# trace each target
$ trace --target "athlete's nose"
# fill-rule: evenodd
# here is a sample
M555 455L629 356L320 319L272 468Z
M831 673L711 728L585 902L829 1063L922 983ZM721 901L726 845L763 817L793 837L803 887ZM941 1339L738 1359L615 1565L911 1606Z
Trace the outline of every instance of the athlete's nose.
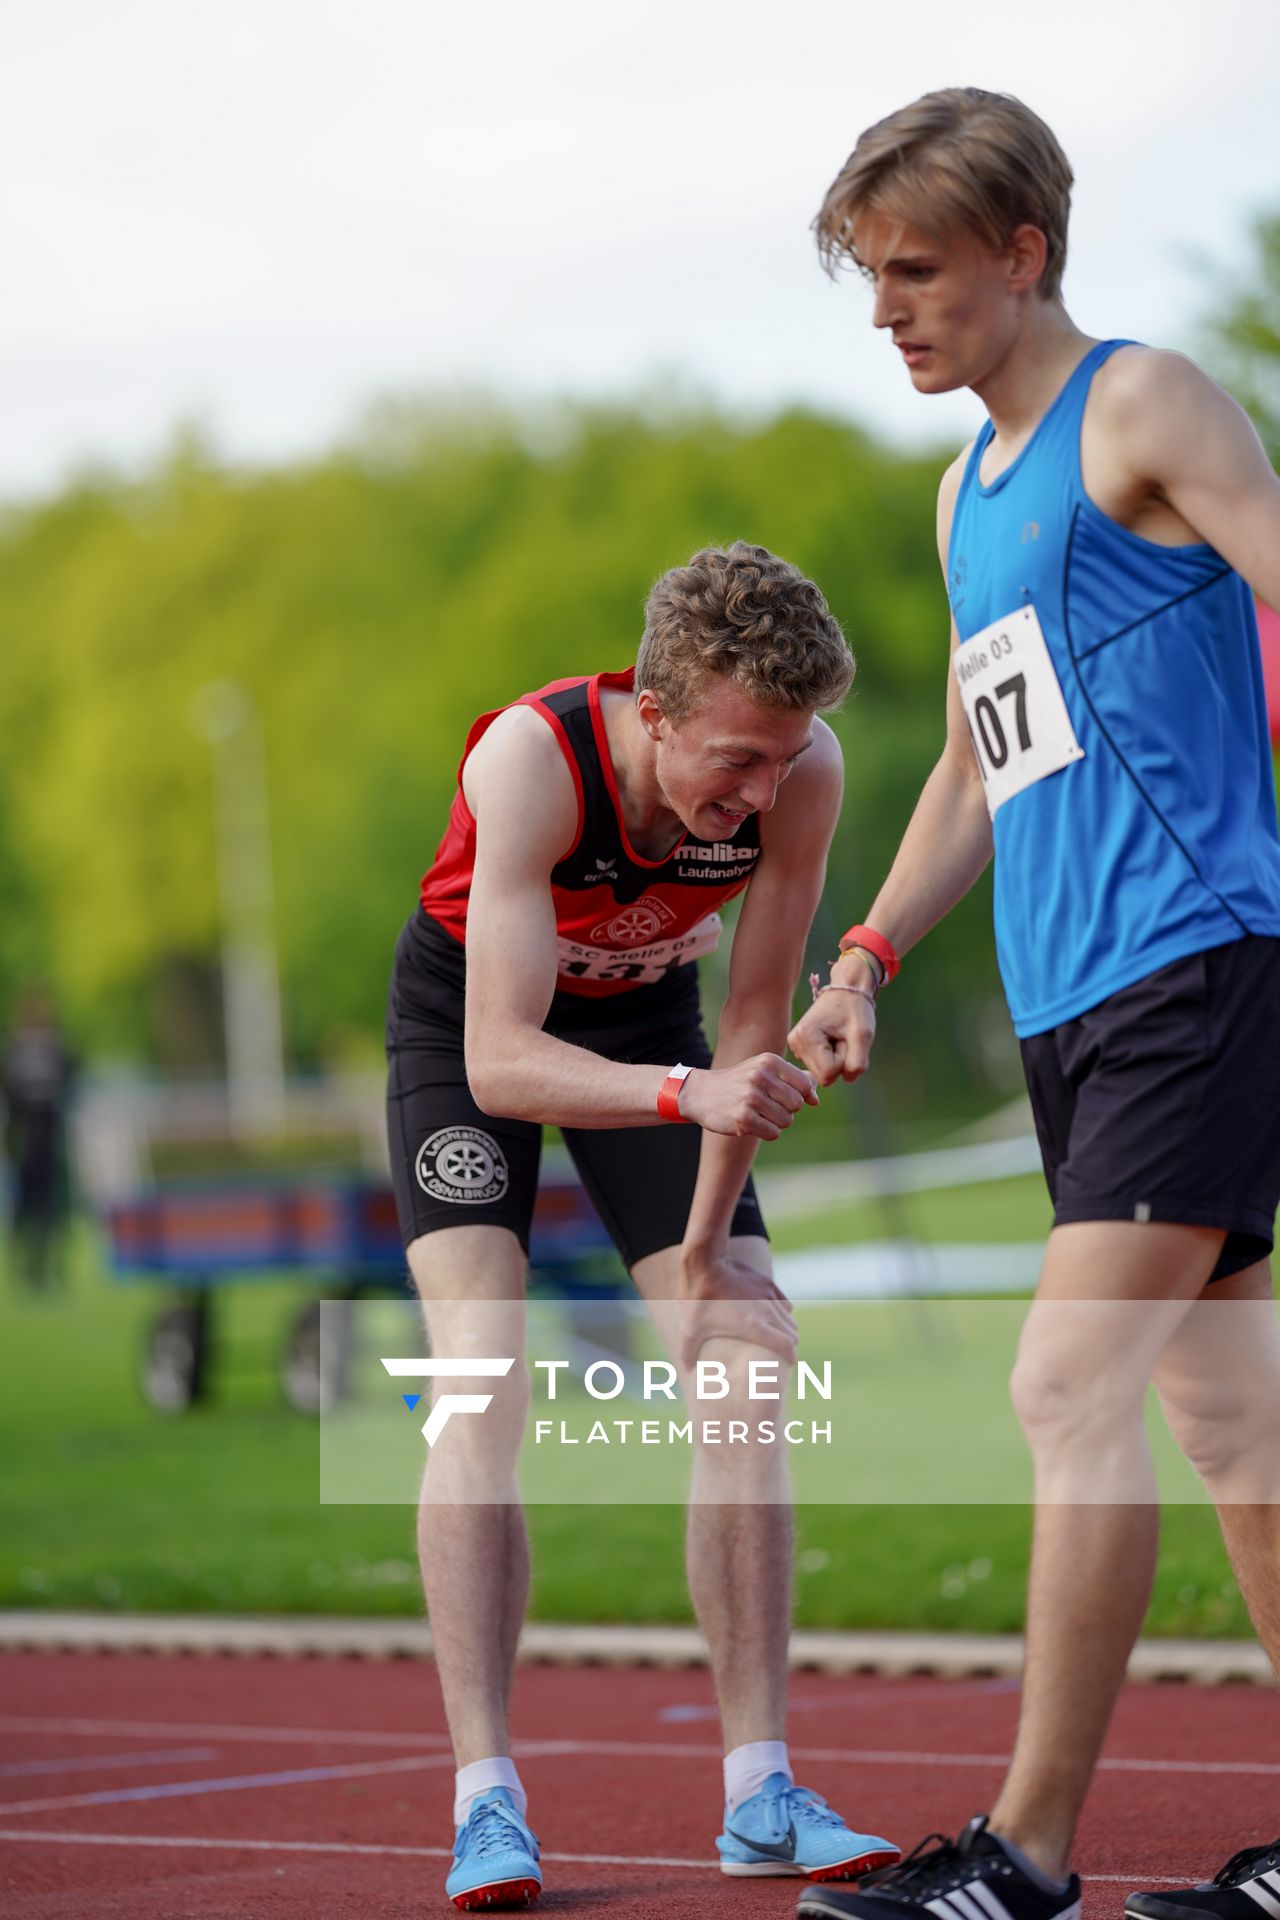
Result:
M878 328L892 327L905 317L901 292L888 278L882 276L876 279L872 318L874 326Z
M752 811L765 814L772 809L776 801L779 784L778 772L767 773L763 771L741 785L740 790L744 804Z

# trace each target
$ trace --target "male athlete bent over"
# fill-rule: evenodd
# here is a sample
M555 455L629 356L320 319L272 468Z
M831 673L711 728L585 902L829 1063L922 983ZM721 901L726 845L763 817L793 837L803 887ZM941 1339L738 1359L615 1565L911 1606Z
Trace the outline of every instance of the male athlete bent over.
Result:
M856 1892L805 1894L801 1913L878 1920L1069 1920L1081 1896L1068 1859L1078 1815L1152 1589L1159 1515L1142 1399L1153 1374L1171 1428L1213 1495L1239 1585L1271 1659L1280 1664L1280 1342L1268 1259L1280 1186L1280 838L1250 587L1280 606L1280 487L1244 414L1181 356L1079 332L1060 298L1072 172L1049 128L1018 101L972 88L930 94L864 133L818 215L823 246L853 259L875 283L875 325L890 331L918 392L972 388L990 417L941 481L937 538L953 614L946 742L857 943L880 956L841 958L832 981L869 990L965 893L995 854L996 942L1056 1216L1012 1385L1034 1458L1037 1497L1020 1724L1012 1765L991 1815ZM1126 1912L1143 1920L1255 1920L1280 1916L1280 1844L1261 1835L1229 1860L1211 1886L1130 1895ZM792 1043L823 1083L863 1072L874 1033L873 1007L855 993L825 990L801 1022Z
M774 1140L815 1093L810 1076L781 1058L792 996L840 802L843 767L835 735L816 715L845 697L855 663L817 587L766 549L742 544L699 553L653 587L636 669L555 682L474 724L447 830L397 950L388 1028L390 1145L403 1234L435 1352L465 1352L458 1302L522 1297L543 1122L560 1126L579 1172L640 1291L650 1302L685 1301L683 1357L794 1357L794 1320L772 1279L768 1246L749 1171L758 1140ZM529 1580L528 1543L513 1474L528 1399L516 1394L508 1419L453 1422L451 1455L432 1454L419 1521L422 1573L457 1770L455 1858L445 1888L459 1908L516 1904L535 1898L542 1882L521 1779L508 1754L508 1702ZM687 1543L689 1589L709 1644L724 1736L725 1829L717 1843L723 1872L843 1878L898 1858L889 1842L852 1830L816 1795L793 1786L784 1735L791 1531L784 1467L776 1456L724 1468L714 1449L696 1454ZM714 1064L702 1031L695 959L717 944L720 905L744 890ZM498 1503L448 1502L469 1471L498 1477ZM487 1171L478 1185L457 1176L460 1141Z

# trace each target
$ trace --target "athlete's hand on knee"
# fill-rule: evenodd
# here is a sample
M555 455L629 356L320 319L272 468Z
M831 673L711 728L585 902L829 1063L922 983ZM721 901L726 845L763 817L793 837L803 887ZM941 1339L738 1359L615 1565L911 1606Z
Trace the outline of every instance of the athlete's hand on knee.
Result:
M729 1068L693 1071L689 1076L680 1100L681 1115L708 1130L727 1135L776 1140L804 1105L818 1105L818 1096L812 1075L771 1053L761 1053Z
M694 1367L704 1342L716 1338L736 1339L767 1348L778 1355L788 1366L795 1366L799 1333L790 1302L770 1275L726 1253L718 1256L682 1257L681 1264L680 1364L687 1371Z
M876 1031L875 1010L861 995L832 991L822 993L796 1024L787 1039L790 1050L811 1070L820 1086L829 1086L839 1078L852 1082L866 1072Z

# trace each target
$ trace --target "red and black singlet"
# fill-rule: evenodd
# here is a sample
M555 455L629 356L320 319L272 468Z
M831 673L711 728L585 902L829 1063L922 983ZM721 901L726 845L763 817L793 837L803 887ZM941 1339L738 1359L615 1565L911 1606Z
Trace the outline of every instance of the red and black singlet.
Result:
M579 801L579 829L572 849L552 868L551 884L556 916L559 989L597 998L661 979L666 972L713 950L722 929L717 908L746 887L760 854L759 817L754 813L742 821L732 841L706 842L683 838L663 860L650 861L635 853L626 835L601 707L601 688L633 689L633 670L553 682L511 704L531 706L551 725L572 774ZM465 940L467 906L474 868L476 825L461 788L462 765L445 835L419 889L422 909L460 943ZM497 716L501 708L478 718L468 735L462 764Z

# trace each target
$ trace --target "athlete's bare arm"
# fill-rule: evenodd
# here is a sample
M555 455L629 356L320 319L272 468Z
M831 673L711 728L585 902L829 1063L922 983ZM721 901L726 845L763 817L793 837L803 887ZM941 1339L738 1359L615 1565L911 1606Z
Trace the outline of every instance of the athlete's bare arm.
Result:
M900 957L916 944L970 889L992 858L991 826L980 774L954 673L948 665L944 748L922 791L887 878L867 913L867 922L890 941ZM862 997L842 992L823 993L805 1013L788 1038L790 1047L824 1086L841 1077L852 1082L866 1070L875 1033L875 1011ZM952 517L969 449L943 475L939 491L937 529L939 555L945 578ZM868 987L873 984L869 965L856 955L841 958L832 968L832 981ZM960 642L953 622L951 628L952 653Z
M806 937L822 890L830 841L838 818L843 785L842 757L837 739L825 722L815 719L813 744L779 790L773 810L760 816L761 853L745 897L731 952L728 996L720 1019L715 1067L729 1067L763 1049L779 1049L788 1024L794 983L802 964ZM680 1290L685 1306L680 1335L682 1364L692 1367L705 1341L721 1336L765 1346L790 1365L795 1363L798 1332L790 1307L765 1263L736 1256L730 1236L733 1213L754 1158L756 1140L703 1134L697 1183L680 1256Z
M1137 348L1117 352L1096 377L1082 437L1082 474L1089 495L1112 517L1167 544L1199 539L1211 544L1264 601L1280 606L1280 483L1246 414L1223 389L1180 353ZM1163 507L1168 524L1147 528L1144 516Z
M602 1128L660 1124L655 1102L668 1067L616 1063L542 1032L556 986L556 933L550 873L573 842L579 823L574 783L549 726L528 708L514 708L499 716L468 759L463 778L464 795L477 823L476 857L467 924L466 1063L473 1096L486 1113L560 1125ZM773 1138L789 1124L811 1090L807 1076L776 1055L749 1059L727 1071L694 1072L684 1086L680 1111L715 1132Z
M761 853L745 897L731 952L728 995L720 1018L715 1068L732 1067L756 1054L781 1050L788 1027L794 983L802 967L806 937L822 890L829 846L838 817L843 787L843 765L838 739L820 718L814 722L813 744L781 787L773 810L760 816ZM730 1222L756 1150L756 1140L707 1136L703 1141L696 1188L682 1251L682 1265L692 1290L714 1290L719 1264L727 1257Z

